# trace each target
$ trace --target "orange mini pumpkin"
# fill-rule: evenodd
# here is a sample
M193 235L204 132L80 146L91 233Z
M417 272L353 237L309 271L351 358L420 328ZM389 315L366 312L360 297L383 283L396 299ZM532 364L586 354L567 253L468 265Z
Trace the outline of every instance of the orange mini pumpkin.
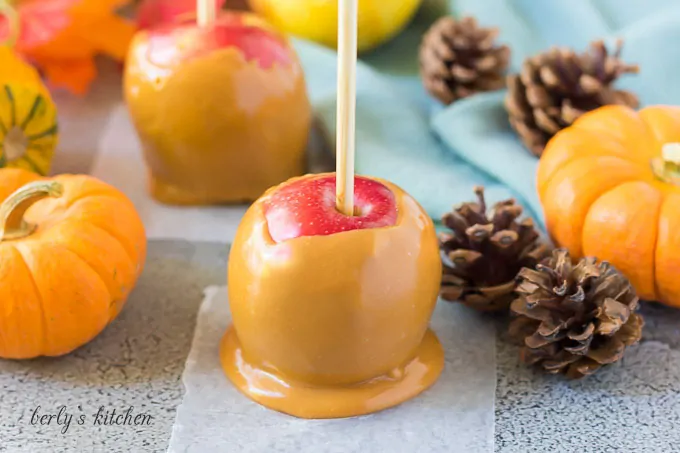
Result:
M146 237L142 223L131 202L118 190L92 177L81 175L67 175L45 178L20 169L1 169L0 177L0 357L16 359L63 355L85 344L97 335L118 315L143 268L146 254Z
M558 133L548 144L538 166L538 189L549 233L556 244L568 248L573 257L592 256L608 261L626 275L643 299L659 301L680 308L680 107L654 106L637 111L621 106L605 106L582 116L571 126Z

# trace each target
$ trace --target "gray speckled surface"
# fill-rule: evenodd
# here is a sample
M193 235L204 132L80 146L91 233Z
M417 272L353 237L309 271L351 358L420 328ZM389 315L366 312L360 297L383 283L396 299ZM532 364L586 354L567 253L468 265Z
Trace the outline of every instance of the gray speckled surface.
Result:
M147 267L127 306L116 321L91 343L65 357L22 362L0 361L0 452L16 453L107 452L141 453L166 451L177 407L183 395L181 376L190 347L197 313L206 286L225 284L227 246L220 244L173 241L151 241ZM622 362L604 369L586 380L570 382L558 377L543 376L519 364L516 348L503 341L503 321L497 320L500 335L497 343L498 387L496 393L495 451L503 453L553 452L605 453L612 452L673 453L680 449L680 311L647 304L643 311L647 322L643 343L629 351ZM145 413L155 417L149 426L92 426L93 414L100 406L118 411L134 406L133 414ZM75 417L67 433L62 435L63 425L38 426L30 424L32 412L39 404L42 413L55 412L63 404ZM86 415L86 424L80 427L75 421L80 414Z
M498 383L496 395L496 435L495 450L500 453L551 452L605 453L616 452L663 453L680 452L680 323L680 311L647 303L642 310L646 323L642 341L639 345L629 348L621 362L602 369L591 377L578 381L570 381L558 376L546 376L521 365L517 359L518 348L505 341L505 321L497 320L498 335L497 348Z
M197 312L206 286L226 283L226 246L218 244L195 244L177 241L150 241L148 263L139 283L119 318L89 344L62 358L25 361L0 361L0 451L13 453L110 452L141 453L166 451L177 407L182 397L181 375L191 344ZM100 406L120 412L134 405L133 414L146 413L154 418L148 426L93 426L93 415ZM62 404L74 415L69 431L62 435L63 425L30 425L33 409L41 405L41 413L55 413ZM86 415L86 423L80 426L75 423L80 414Z

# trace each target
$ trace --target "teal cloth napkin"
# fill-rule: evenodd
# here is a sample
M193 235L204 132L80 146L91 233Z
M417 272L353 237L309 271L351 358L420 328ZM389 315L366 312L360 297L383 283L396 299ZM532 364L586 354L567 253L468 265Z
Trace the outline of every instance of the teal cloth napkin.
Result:
M418 200L436 221L455 204L473 199L472 186L485 185L489 204L513 196L542 227L543 217L535 186L536 158L525 149L509 126L502 102L505 91L479 94L445 107L429 97L422 86L418 72L418 48L423 34L438 17L449 14L459 17L473 14L483 26L494 26L500 29L499 41L508 44L512 49L511 71L517 71L524 59L556 45L570 47L583 52L592 40L603 39L613 47L617 38L624 38L623 57L627 62L639 64L642 73L622 78L617 86L634 91L640 98L643 105L662 104L680 104L680 85L676 81L680 68L680 51L674 43L680 42L680 3L676 0L453 0L427 0L412 23L399 37L370 54L361 56L357 76L357 146L356 169L359 174L383 177L401 186ZM317 113L331 133L335 134L336 94L336 52L298 39L293 41L305 70L311 99Z

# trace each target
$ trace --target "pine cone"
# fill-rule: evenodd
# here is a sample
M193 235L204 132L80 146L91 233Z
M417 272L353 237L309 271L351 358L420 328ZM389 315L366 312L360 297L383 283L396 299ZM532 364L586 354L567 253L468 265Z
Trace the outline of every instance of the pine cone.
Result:
M517 291L520 296L511 305L511 313L517 316L510 324L510 335L524 344L521 354L522 361L530 365L537 365L550 374L563 373L574 379L592 374L602 366L618 361L622 357L626 347L637 343L640 339L644 320L636 311L639 299L628 280L607 262L597 263L596 258L585 258L573 267L567 249L554 250L551 258L538 265L536 270L522 269L519 274Z
M496 46L494 42L498 34L498 29L479 27L475 19L469 16L458 21L451 17L443 17L433 24L425 35L420 48L420 70L423 83L428 92L445 104L450 104L457 100L479 92L498 90L505 86L504 75L509 62L510 50L506 45Z
M603 41L591 43L590 51L579 55L570 49L554 48L547 52L528 59L524 63L520 74L508 76L508 93L505 100L505 105L512 126L530 151L540 157L549 139L562 129L570 125L583 114L605 105L616 104L637 108L639 104L638 98L632 93L614 89L612 85L623 74L640 72L638 66L625 64L620 58L622 42L618 42L614 55L609 55Z
M441 298L450 301L457 301L481 311L493 311L506 310L516 296L514 292L516 275L522 267L533 267L547 255L547 246L540 241L531 218L527 218L518 223L517 219L522 213L522 208L512 199L499 202L494 207L492 214L488 217L483 187L475 187L478 203L465 203L443 216L442 223L452 231L439 235L440 247L444 253Z

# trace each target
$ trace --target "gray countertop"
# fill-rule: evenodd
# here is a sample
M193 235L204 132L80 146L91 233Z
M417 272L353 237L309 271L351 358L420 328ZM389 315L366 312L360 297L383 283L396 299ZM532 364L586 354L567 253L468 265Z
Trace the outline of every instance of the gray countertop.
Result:
M99 452L163 452L167 448L176 409L182 398L181 374L191 345L197 312L206 286L225 283L227 247L219 244L153 241L149 243L148 263L142 277L119 318L89 344L62 358L25 361L0 361L0 452L22 453ZM148 425L93 425L96 413L102 405L105 410L122 413L132 406L131 415L148 414L154 418ZM55 414L62 404L74 418L66 434L61 432L65 425L32 425L31 420L34 410L40 405L39 414ZM76 421L81 414L86 415L86 424L79 426Z
M25 361L0 361L0 452L22 453L97 452L164 452L167 447L176 409L183 395L181 376L192 340L197 312L206 286L225 284L227 246L222 244L155 240L150 242L147 268L119 318L91 343L62 358ZM497 346L498 377L495 437L496 452L562 451L597 452L680 452L680 398L680 311L648 305L644 310L647 321L644 341L616 364L585 380L570 382L560 377L543 376L519 364L516 348L504 341L504 320L495 319L499 332ZM116 416L131 408L130 415L151 415L151 423L138 425L92 425L100 406L105 411L116 410ZM57 413L60 406L73 416L72 426L63 434L64 425L30 424L37 406L40 415ZM77 425L79 415L86 415L85 425Z
M680 452L680 373L680 311L655 304L644 304L641 311L646 322L641 343L629 349L620 362L602 369L591 377L577 381L569 381L559 376L542 375L520 364L517 355L517 348L508 343L504 327L505 322L498 320L497 363L496 420L495 447L497 452L574 452L585 453L634 452L667 453Z

